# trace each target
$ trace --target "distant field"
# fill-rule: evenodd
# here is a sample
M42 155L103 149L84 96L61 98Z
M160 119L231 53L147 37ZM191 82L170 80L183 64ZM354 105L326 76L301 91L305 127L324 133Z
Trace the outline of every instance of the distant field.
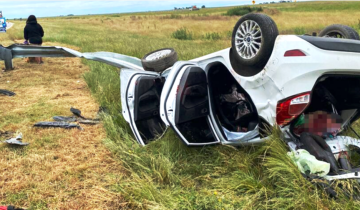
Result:
M114 178L116 183L105 187L114 194L109 203L117 201L119 195L124 200L120 206L125 209L360 209L360 203L341 194L339 199L329 199L324 192L304 179L286 155L286 150L276 135L272 141L264 145L242 148L219 146L199 148L189 148L183 145L173 132L169 131L164 138L145 147L141 147L136 144L130 130L121 115L119 71L104 64L83 60L83 63L89 66L92 71L84 73L83 77L97 102L101 105L109 108L110 114L103 117L107 137L103 141L125 172L123 176L116 176L112 173L106 175ZM45 30L45 41L73 46L83 52L106 51L124 54L141 58L146 53L160 48L171 47L178 51L180 60L191 59L230 47L231 32L239 17L223 16L231 7L225 8L210 8L197 11L170 11L143 13L79 16L39 19ZM262 5L264 12L272 17L277 24L281 34L301 34L318 32L328 25L337 23L349 25L358 31L360 30L360 2L303 2ZM14 21L15 25L6 35L0 37L2 44L10 44L23 38L24 21ZM192 35L192 40L175 40L172 35L175 31L186 28ZM39 191L38 194L46 203L55 205L53 199ZM22 204L26 202L25 198L13 196L17 203ZM343 182L345 189L350 182ZM70 191L68 200L72 199ZM358 131L360 126L355 126Z
M56 18L49 18L41 19L40 22L44 25L46 32L45 40L50 41L61 42L78 46L84 51L95 51L99 50L114 51L132 56L141 57L148 52L162 47L166 47L170 46L176 49L180 55L180 59L190 59L229 47L232 29L239 17L222 16L230 7L224 8L214 8L204 9L197 11L170 11L145 13L117 14L93 16L76 16ZM303 3L288 3L261 5L264 9L264 13L268 14L274 19L277 24L281 34L300 34L318 32L328 25L336 23L348 25L360 31L360 2L315 2ZM194 34L192 41L181 41L173 39L170 35L175 31L185 27ZM15 21L17 30L11 32L11 38L16 39L22 38L22 32L21 30L24 26L24 22ZM217 33L221 36L219 40L206 40L206 34ZM275 11L276 15L272 15Z

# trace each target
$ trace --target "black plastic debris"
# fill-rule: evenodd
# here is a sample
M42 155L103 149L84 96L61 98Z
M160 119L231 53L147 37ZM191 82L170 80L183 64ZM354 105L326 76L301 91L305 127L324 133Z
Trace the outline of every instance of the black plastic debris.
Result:
M54 116L53 118L55 121L62 122L60 121L65 122L76 122L77 120L77 118L75 117L68 117L58 116Z
M82 118L83 119L87 119L81 115L81 111L78 109L71 107L70 111L76 116Z
M13 145L26 146L30 144L28 143L26 143L22 142L22 134L20 133L17 137L9 139L4 141L3 143L5 143Z
M0 94L2 94L8 96L14 96L17 95L13 92L7 90L1 89L0 90Z
M82 127L77 124L65 122L39 122L34 125L34 127L45 128L57 128L72 129L76 128L80 130L83 130Z
M76 121L82 124L86 124L91 125L99 124L100 123L100 119L95 119L87 118L81 115L81 111L78 109L71 107L70 111L76 116L80 118ZM64 120L65 121L67 121L65 117ZM101 107L99 110L100 111Z

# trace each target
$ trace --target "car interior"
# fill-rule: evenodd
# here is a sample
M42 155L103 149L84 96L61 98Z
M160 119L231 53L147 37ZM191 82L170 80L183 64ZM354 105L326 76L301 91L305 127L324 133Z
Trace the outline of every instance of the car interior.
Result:
M145 144L154 139L158 136L162 134L166 127L160 117L159 111L160 101L160 97L162 89L164 84L164 80L160 77L156 78L152 76L141 76L136 80L135 95L134 120L142 138Z
M211 97L211 101L214 107L213 112L214 115L217 120L219 125L223 127L232 132L246 132L254 130L259 124L259 119L257 111L255 106L247 92L243 89L231 74L227 68L223 64L219 63L212 66L208 71L208 78L209 86Z
M175 121L176 127L179 131L189 143L193 144L206 143L216 143L217 141L214 136L210 128L211 126L208 117L210 108L209 107L209 100L207 88L206 74L202 69L198 67L190 66L185 71L180 81L176 98L176 103Z
M360 91L360 76L342 75L326 75L320 78L313 89L310 104L303 114L305 115L319 111L323 111L329 113L339 114L345 123L351 116L352 118L350 122L353 122L360 117L359 113L354 116L349 115L348 113L353 113L360 108L360 98L358 94ZM298 137L300 136L302 130L296 130L297 118L291 124L290 130Z

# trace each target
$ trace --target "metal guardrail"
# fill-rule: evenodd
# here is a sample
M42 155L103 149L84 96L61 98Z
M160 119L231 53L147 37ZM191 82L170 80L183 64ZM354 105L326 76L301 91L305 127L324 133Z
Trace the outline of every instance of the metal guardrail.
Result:
M115 53L109 52L82 53L68 48L55 46L45 46L23 45L16 44L6 47L0 46L0 60L4 60L5 64L5 69L9 70L13 69L13 64L12 60L15 58L36 57L78 57L101 62L120 68L128 68L138 70L143 70L142 64L140 59L133 57Z

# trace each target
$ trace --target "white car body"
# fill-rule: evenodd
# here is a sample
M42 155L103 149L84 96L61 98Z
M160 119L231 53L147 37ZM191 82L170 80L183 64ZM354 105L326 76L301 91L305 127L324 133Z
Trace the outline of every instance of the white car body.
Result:
M161 74L153 72L139 70L123 69L121 72L121 96L123 115L125 119L130 125L138 142L142 145L149 143L142 138L141 133L138 129L134 120L134 98L136 93L135 88L137 79L145 75L155 78L162 77L166 79L161 92L159 106L159 113L161 120L166 127L171 127L186 144L190 146L199 146L213 144L221 144L238 146L264 142L267 138L263 138L253 132L246 133L237 139L228 140L224 133L224 128L219 126L212 110L211 95L209 88L208 89L210 113L207 116L208 125L214 136L213 140L209 142L192 142L188 140L183 131L180 131L176 123L177 100L178 91L182 88L180 84L184 74L191 67L197 67L203 70L206 76L208 76L210 68L215 65L222 64L233 77L240 86L247 92L255 106L259 117L266 121L270 126L275 126L277 121L277 106L279 102L290 97L303 93L310 93L319 79L328 74L335 75L349 75L360 76L360 53L354 52L334 51L321 49L303 38L293 35L282 35L278 36L271 56L265 68L257 74L253 76L245 77L238 74L233 68L230 59L230 48L188 61L183 61L175 63L175 65L165 71ZM356 139L349 140L349 137L345 137L328 140L334 155L347 151L347 145L354 145L360 148L360 141ZM345 110L340 114L344 119L344 124L342 128L345 128L358 113L356 109ZM358 178L357 172L339 175L325 177L329 180L351 178ZM289 125L280 126L286 138L292 146L292 136ZM284 57L285 53L294 50L300 50L304 55L302 56L294 56ZM336 149L334 145L343 145Z
M300 93L311 92L317 80L323 75L328 73L360 75L359 67L360 65L360 54L356 53L322 50L301 38L294 35L280 35L277 39L272 55L268 63L262 71L255 76L247 77L241 76L234 71L230 63L230 48L208 55L186 62L178 62L171 68L161 74L166 75L166 79L161 96L160 107L160 115L162 120L166 126L171 126L174 122L173 112L176 107L174 107L176 93L176 89L186 66L196 66L201 68L206 72L215 63L220 63L224 65L236 80L246 91L249 94L257 109L259 116L266 120L271 125L276 125L276 108L278 101ZM129 115L131 115L126 106L126 84L129 84L128 78L132 75L150 75L159 76L160 74L154 72L144 71L125 70L121 71L121 86L123 114L127 122L131 123ZM219 137L221 143L225 144L238 145L261 142L260 137L245 141L241 139L229 142L223 138ZM301 50L307 56L295 57L284 57L284 53L291 50L299 49L299 45ZM134 81L129 87L129 93L133 95ZM167 94L170 97L166 100Z

